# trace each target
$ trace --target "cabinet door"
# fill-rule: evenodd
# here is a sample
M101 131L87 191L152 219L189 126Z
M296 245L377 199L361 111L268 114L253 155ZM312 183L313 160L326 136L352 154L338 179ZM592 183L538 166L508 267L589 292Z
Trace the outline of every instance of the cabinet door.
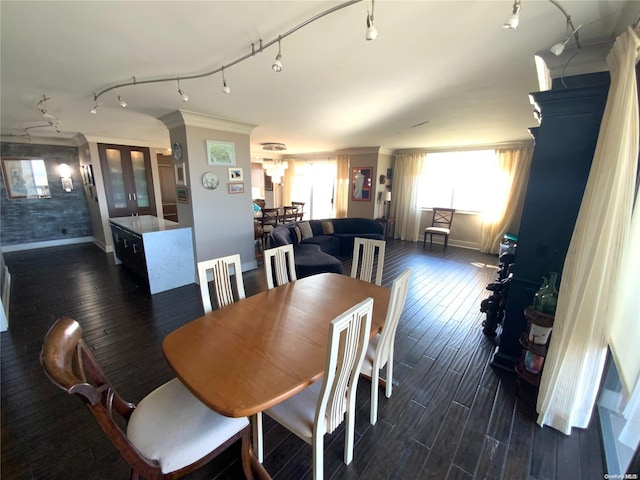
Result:
M110 217L117 217L143 214L156 215L149 149L145 148L102 144L98 144L100 157L105 183L105 189Z

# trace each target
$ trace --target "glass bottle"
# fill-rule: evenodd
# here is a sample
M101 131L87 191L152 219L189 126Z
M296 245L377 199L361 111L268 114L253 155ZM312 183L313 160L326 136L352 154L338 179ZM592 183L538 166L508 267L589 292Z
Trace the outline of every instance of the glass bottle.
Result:
M533 304L533 309L542 312L542 308L541 304L542 300L542 296L545 292L549 285L547 277L542 276L543 282L539 288L534 295Z
M556 309L558 297L558 291L556 287L557 276L557 272L550 272L548 284L546 288L542 294L540 300L540 304L541 308L538 310L544 313L550 315L554 315Z

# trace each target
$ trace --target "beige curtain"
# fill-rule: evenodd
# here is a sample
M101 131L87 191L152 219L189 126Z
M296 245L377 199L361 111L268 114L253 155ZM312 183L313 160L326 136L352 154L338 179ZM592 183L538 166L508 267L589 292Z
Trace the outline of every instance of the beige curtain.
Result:
M339 155L336 157L337 163L337 176L335 198L335 214L336 218L342 218L347 217L348 213L349 187L349 155Z
M619 36L607 58L611 76L611 83L591 170L564 266L553 331L543 373L537 402L538 422L541 426L548 425L566 434L570 434L573 427L586 428L590 421L607 353L607 339L614 307L615 295L620 278L622 252L629 238L638 158L638 103L635 70L640 40L629 28L626 33ZM636 296L640 289L636 286Z
M282 195L283 205L286 206L291 205L292 197L293 186L293 182L295 177L296 161L293 159L287 159L288 168L285 170L285 174L283 178L282 189Z
M426 153L395 154L394 173L390 215L396 219L396 223L394 237L402 240L417 241L419 233L421 216L421 209L418 203L419 181Z
M533 153L533 145L520 147L497 149L496 154L498 161L498 168L504 176L504 187L499 198L495 198L495 212L485 212L481 226L480 252L497 254L502 239L510 225L524 197Z

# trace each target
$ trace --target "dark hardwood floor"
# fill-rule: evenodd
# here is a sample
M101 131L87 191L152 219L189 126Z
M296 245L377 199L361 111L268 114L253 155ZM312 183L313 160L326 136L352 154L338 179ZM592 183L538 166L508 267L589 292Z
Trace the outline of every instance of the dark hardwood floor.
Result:
M390 400L381 393L378 423L373 427L368 423L369 383L361 378L358 392L355 457L350 466L342 464L344 437L342 428L325 438L325 476L338 479L528 479L603 479L600 437L594 419L589 429L574 432L570 437L535 424L534 394L524 387L516 396L514 375L493 370L488 363L494 345L482 335L480 301L488 295L485 285L495 277L497 258L450 246L444 254L440 246L422 250L422 244L388 240L383 284L387 286L405 267L412 267L410 290L396 337L394 389ZM114 267L112 257L90 244L4 254L12 277L9 331L1 333L1 416L2 424L1 469L2 479L128 479L130 471L79 400L55 388L43 374L38 357L43 337L54 320L65 314L78 320L84 328L86 341L122 396L135 402L173 376L162 354L161 342L169 332L202 314L198 287L194 284L150 297L137 280L121 267ZM265 417L265 466L275 479L310 478L311 448ZM190 479L241 478L237 445L204 469L186 477ZM244 274L246 292L248 296L266 288L261 268ZM345 272L350 272L350 259L344 259Z

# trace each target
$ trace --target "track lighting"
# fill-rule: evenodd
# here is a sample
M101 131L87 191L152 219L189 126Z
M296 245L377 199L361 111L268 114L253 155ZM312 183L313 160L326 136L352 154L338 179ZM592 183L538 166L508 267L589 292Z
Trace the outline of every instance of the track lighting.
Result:
M366 40L370 41L377 39L378 32L376 28L373 23L374 17L373 12L374 14L374 4L375 0L372 0L371 11L370 13L367 6L367 21Z
M507 19L503 25L503 29L517 29L519 22L519 17L521 5L520 4L520 0L515 0L513 6L512 15Z
M142 85L178 81L178 92L181 96L183 101L187 102L188 96L180 89L179 80L193 80L208 77L222 72L223 80L223 93L230 93L232 89L227 85L223 70L236 65L255 56L277 42L278 46L278 53L272 65L272 69L276 72L282 72L282 64L281 41L308 25L340 10L362 2L364 0L347 0L325 10L302 22L281 34L275 39L263 43L263 39L259 39L259 49L255 47L255 43L251 43L251 50L247 53L220 67L198 74L175 76L165 76L139 80L135 77L130 81L111 85L98 92L94 92L94 105L90 112L96 115L100 104L97 99L108 92L115 90L120 106L126 108L127 103L117 91L121 87ZM371 0L371 11L367 13L367 40L374 40L377 36L377 30L373 24L373 5L375 0Z
M571 31L567 37L563 42L559 42L551 47L550 51L557 56L562 54L566 46L571 39L583 25L578 25L575 30ZM570 30L569 19L567 22L568 30Z
M122 108L126 108L128 104L127 103L119 93L119 89L117 87L116 89L117 99L119 103L119 104Z
M278 53L272 66L272 69L276 72L281 72L282 70L282 65L281 61L282 57L281 52L281 37L278 37Z
M182 102L188 102L189 100L189 98L187 94L182 90L180 86L180 82L179 78L177 78L178 90L179 95L181 96Z
M226 94L230 94L231 92L231 90L229 86L227 85L224 72L224 66L221 71L222 73L223 86L222 91Z

